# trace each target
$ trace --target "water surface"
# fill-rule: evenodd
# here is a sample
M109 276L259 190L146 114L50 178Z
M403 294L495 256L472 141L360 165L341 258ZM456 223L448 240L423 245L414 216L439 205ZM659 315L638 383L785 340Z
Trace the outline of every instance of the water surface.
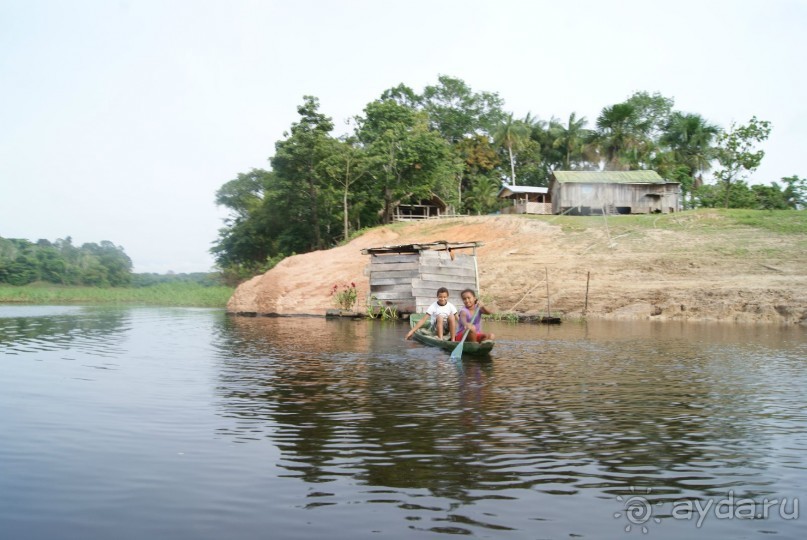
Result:
M802 328L635 322L546 326L485 323L498 337L490 359L452 363L446 353L404 339L404 324L313 318L241 318L206 309L39 307L0 307L0 529L6 539L178 538L444 538L451 534L488 538L621 538L646 533L658 538L802 538L806 530L797 500L806 487L807 415L805 411L807 332ZM709 512L683 514L696 505Z

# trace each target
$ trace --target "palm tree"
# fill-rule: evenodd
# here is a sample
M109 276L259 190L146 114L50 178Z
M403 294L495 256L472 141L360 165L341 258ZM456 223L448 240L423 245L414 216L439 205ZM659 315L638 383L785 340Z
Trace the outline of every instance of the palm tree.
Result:
M498 189L497 183L493 180L482 175L478 175L472 179L470 188L467 192L465 199L465 205L468 210L479 215L491 211L495 209L499 200L497 197Z
M606 168L613 170L629 169L631 164L636 162L637 153L641 140L635 128L636 118L636 110L631 104L621 103L603 109L597 120L598 133L596 139L599 147L606 160Z
M716 148L714 144L720 131L719 127L709 123L698 114L674 112L667 123L663 132L659 139L659 143L669 148L673 155L675 161L685 167L688 172L688 180L684 186L684 191L690 193L702 183L702 174L710 169L712 160L716 158Z
M584 117L578 119L575 112L572 112L565 126L558 121L554 120L550 123L550 131L554 138L552 147L561 150L562 154L561 166L563 170L572 170L572 163L580 164L585 161L584 155L586 142L590 135L589 130L585 129L588 120Z
M507 149L511 170L511 184L516 186L515 169L515 157L519 149L521 149L529 138L531 129L530 126L532 122L529 113L525 120L515 120L512 113L507 116L502 124L497 128L493 134L494 144Z

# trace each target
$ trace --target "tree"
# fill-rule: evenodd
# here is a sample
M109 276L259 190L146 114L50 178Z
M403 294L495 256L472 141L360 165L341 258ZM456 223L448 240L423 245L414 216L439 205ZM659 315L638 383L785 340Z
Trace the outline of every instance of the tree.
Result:
M795 175L788 177L784 177L780 180L786 185L783 193L786 201L789 208L801 210L807 206L807 179L800 178Z
M585 169L587 161L586 155L588 143L592 136L592 132L586 128L587 121L585 117L577 118L576 113L572 111L566 124L561 124L558 120L552 119L549 126L549 133L552 137L552 148L560 151L560 166L562 170Z
M108 241L103 241L99 244L87 243L78 248L72 245L71 237L53 242L41 239L35 243L22 239L0 239L0 283L9 283L15 285L23 285L37 281L71 285L120 286L129 285L131 278L132 262L122 248Z
M488 133L500 124L505 115L502 109L503 101L496 93L486 92L474 93L464 81L441 74L438 78L438 84L425 87L421 100L423 110L429 115L430 125L452 144L456 144L464 138L482 132Z
M480 137L487 137L502 121L505 115L502 109L503 101L495 92L474 92L463 80L440 74L437 85L426 86L421 96L403 84L382 93L381 101L392 99L397 103L412 110L425 113L428 117L428 125L452 145L455 153L453 160L455 164L465 163L465 169L458 169L455 177L458 206L462 204L462 189L470 186L471 180L478 172L471 169L472 165L464 159L469 146L478 143Z
M515 119L512 113L505 117L501 124L496 128L493 134L494 144L506 150L510 165L510 185L516 185L515 164L517 154L526 144L530 136L530 126L527 122Z
M392 100L370 102L365 109L365 116L358 118L357 138L364 145L370 162L368 172L373 179L372 183L380 194L383 205L381 213L383 223L391 223L394 203L405 198L423 198L434 192L442 197L453 199L452 180L459 171L451 147L438 133L430 130L427 115Z
M670 149L672 160L672 170L681 165L687 173L679 175L674 172L666 176L674 176L678 178L670 178L681 182L682 196L686 201L686 196L703 183L703 173L709 170L716 153L714 142L720 131L717 126L709 123L699 115L674 112L669 117L659 140L662 145Z
M658 138L669 116L674 101L657 93L651 95L645 92L636 92L624 102L604 108L597 120L597 132L595 140L605 160L605 168L612 170L632 170L649 168L658 152Z
M725 194L722 186L713 184L703 185L696 189L694 194L699 206L707 208L717 208L723 206L727 208L758 208L758 197L745 181L737 181L731 190L728 205L725 205Z
M764 210L783 210L789 208L787 198L779 185L775 182L771 182L769 186L763 185L754 185L750 186L751 190L756 198L756 208Z
M325 246L320 213L323 181L318 164L325 158L333 153L337 141L328 135L334 127L330 118L318 112L319 102L317 98L312 96L304 96L304 103L296 109L301 117L299 122L292 124L290 134L286 133L286 139L276 143L274 156L269 159L277 179L288 189L287 195L290 203L302 203L302 208L298 207L297 216L291 216L296 223L300 232L308 239L308 249L320 249Z
M478 215L490 212L498 206L499 201L497 195L499 188L498 184L493 180L484 176L478 176L472 180L471 185L465 197L465 206L469 211Z
M496 187L500 184L499 179L493 176L494 171L500 162L498 154L492 146L489 137L484 134L476 134L472 136L466 137L454 145L454 150L463 164L462 173L459 180L458 191L458 203L461 208L464 203L462 195L463 189L468 190L481 177L490 178Z
M97 285L123 286L129 284L131 279L132 261L125 253L122 247L117 246L111 242L104 240L100 244L90 243L82 245L82 251L93 256L85 258L85 270L89 268L92 270L87 274L92 276L88 284Z
M363 149L355 138L349 137L343 140L334 153L323 160L319 165L322 169L325 176L330 179L341 188L342 201L343 229L343 239L347 240L349 236L350 215L349 210L349 198L352 186L367 176L370 163L365 154Z
M252 214L260 207L264 200L264 194L267 189L270 172L260 169L253 169L248 173L238 173L237 178L226 183L215 193L215 204L228 208L235 218L246 218Z
M715 172L715 177L724 190L724 207L729 208L730 194L733 185L738 182L747 179L759 166L765 154L763 150L755 150L756 145L767 140L771 130L771 125L769 121L759 120L754 115L747 125L737 125L733 121L729 130L720 134L717 143L718 147L717 155L721 168Z
M275 210L284 206L278 201L281 197L276 187L274 173L260 169L253 169L248 173L238 174L237 178L226 183L216 193L216 203L228 209L231 213L225 220L225 226L219 230L219 238L210 251L214 256L219 267L245 277L264 270L268 260L278 255L280 251L278 239L285 222L284 216Z

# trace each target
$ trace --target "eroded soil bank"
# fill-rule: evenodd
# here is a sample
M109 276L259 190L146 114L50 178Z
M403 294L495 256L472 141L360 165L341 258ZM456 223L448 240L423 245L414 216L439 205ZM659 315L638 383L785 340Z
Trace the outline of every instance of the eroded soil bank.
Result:
M549 300L553 314L566 318L587 318L679 320L807 324L807 238L802 234L788 234L733 224L716 212L688 212L661 216L617 216L602 218L483 216L399 224L376 228L340 247L289 257L265 274L241 284L228 303L228 312L267 315L322 315L333 307L332 286L354 282L359 290L359 309L363 309L370 285L364 271L369 259L360 253L363 248L443 240L451 242L483 241L484 245L477 250L482 300L499 312L510 312L520 316L542 316L547 310L546 274L549 278Z

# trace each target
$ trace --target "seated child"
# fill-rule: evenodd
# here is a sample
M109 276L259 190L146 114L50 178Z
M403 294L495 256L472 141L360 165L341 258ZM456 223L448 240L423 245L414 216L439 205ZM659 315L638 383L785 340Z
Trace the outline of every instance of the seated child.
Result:
M473 290L467 288L460 294L464 305L459 311L459 328L454 340L460 341L467 329L468 331L467 341L478 342L495 339L494 334L486 334L481 332L481 324L482 314L492 314L489 310L478 301Z
M456 321L457 308L452 303L448 302L449 293L447 288L442 287L437 290L437 300L430 305L425 312L431 317L424 317L406 334L406 339L410 339L415 332L428 321L438 338L442 339L446 331L451 341L455 341Z

